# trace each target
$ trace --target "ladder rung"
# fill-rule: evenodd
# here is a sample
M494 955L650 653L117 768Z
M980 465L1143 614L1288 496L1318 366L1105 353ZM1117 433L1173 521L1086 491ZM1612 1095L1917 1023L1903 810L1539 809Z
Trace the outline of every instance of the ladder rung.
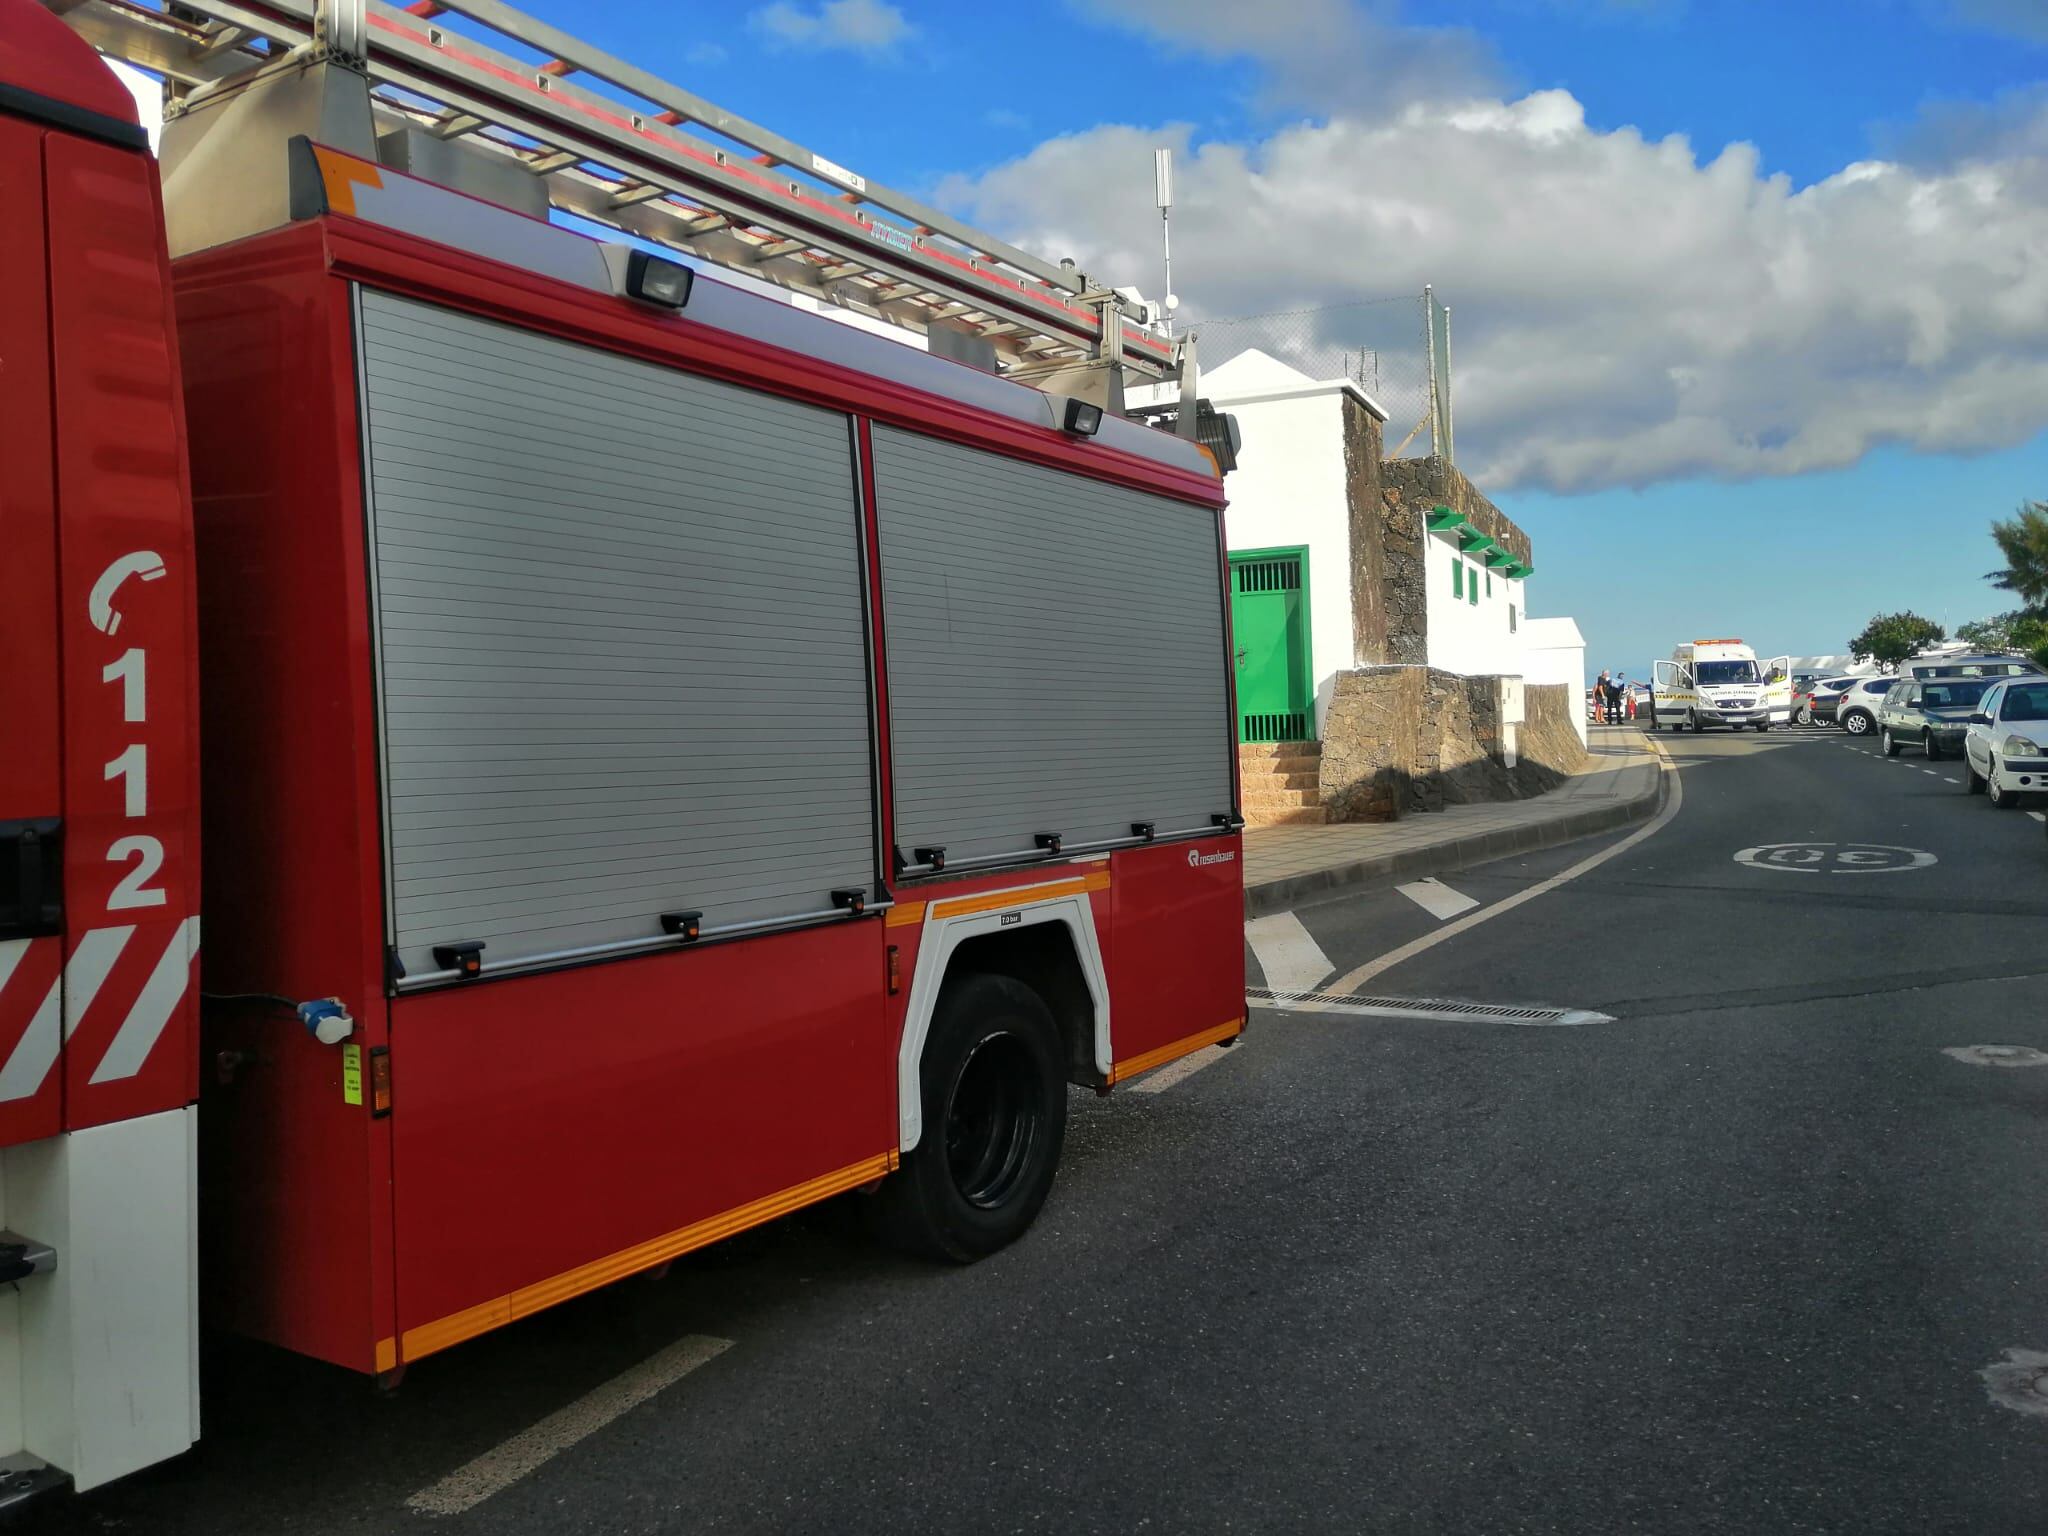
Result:
M366 0L369 73L379 114L488 149L543 176L549 200L564 210L913 327L968 318L1013 358L1052 359L1115 355L1152 377L1171 376L1179 365L1179 345L1172 338L1119 318L1114 347L1101 344L1106 291L1078 272L1012 247L496 0ZM314 42L335 0L184 0L175 8L151 9L147 0L41 0L102 51L163 74L191 92L267 67ZM723 143L685 133L685 123L716 136Z

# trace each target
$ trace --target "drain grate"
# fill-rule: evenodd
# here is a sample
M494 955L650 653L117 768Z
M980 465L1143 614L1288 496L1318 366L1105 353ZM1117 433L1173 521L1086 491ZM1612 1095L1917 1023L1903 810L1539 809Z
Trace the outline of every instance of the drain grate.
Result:
M1580 1009L1489 1004L1465 1000L1398 998L1247 988L1247 1001L1277 1009L1301 1009L1357 1016L1435 1019L1446 1022L1499 1022L1535 1026L1571 1026L1612 1021L1611 1016Z

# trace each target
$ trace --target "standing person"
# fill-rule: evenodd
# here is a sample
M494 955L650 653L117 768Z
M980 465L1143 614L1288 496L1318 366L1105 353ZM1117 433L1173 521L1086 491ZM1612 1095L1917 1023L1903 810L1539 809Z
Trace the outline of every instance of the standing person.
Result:
M1592 698L1593 706L1593 718L1595 722L1604 720L1610 676L1606 669L1602 669L1594 685Z
M1625 675L1617 670L1610 683L1609 724L1620 725L1623 720L1623 701L1627 693Z

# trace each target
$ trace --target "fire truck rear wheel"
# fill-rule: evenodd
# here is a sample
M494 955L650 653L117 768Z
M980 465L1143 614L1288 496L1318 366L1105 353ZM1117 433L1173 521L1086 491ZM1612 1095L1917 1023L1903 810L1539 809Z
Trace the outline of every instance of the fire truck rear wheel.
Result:
M1052 1015L1036 991L1009 977L976 974L946 988L935 1012L921 1061L922 1133L918 1145L876 1195L876 1213L885 1234L902 1247L934 1258L966 1264L998 1251L1028 1230L1050 1191L1063 1144L1067 1105L1064 1052Z

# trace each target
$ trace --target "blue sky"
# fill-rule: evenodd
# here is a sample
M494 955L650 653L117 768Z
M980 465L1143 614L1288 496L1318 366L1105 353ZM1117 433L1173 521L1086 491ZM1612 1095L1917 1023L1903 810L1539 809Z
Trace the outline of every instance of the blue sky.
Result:
M1175 225L1179 287L1197 315L1414 291L1427 277L1459 310L1460 460L1536 540L1533 610L1577 616L1597 665L1633 672L1692 632L1741 633L1768 650L1837 651L1873 612L1909 606L1952 625L1999 609L1987 523L2048 490L2048 349L2027 314L2048 197L2048 0L1443 0L1401 8L1368 0L1088 0L1021 8L876 0L792 0L726 8L536 0L547 17L874 177L939 198L1025 242L1071 242L1091 268L1151 286L1148 143L1180 138L1188 222ZM1264 262L1288 232L1258 225L1229 188L1280 186L1286 156L1309 157L1295 199L1395 198L1440 226L1423 261L1374 211L1306 256ZM1464 100L1500 103L1500 120L1476 137L1397 121L1404 106L1447 113ZM1549 220L1511 194L1555 170L1567 208ZM1845 168L1878 158L1905 169L1861 185ZM1755 266L1721 295L1709 292L1749 258Z

